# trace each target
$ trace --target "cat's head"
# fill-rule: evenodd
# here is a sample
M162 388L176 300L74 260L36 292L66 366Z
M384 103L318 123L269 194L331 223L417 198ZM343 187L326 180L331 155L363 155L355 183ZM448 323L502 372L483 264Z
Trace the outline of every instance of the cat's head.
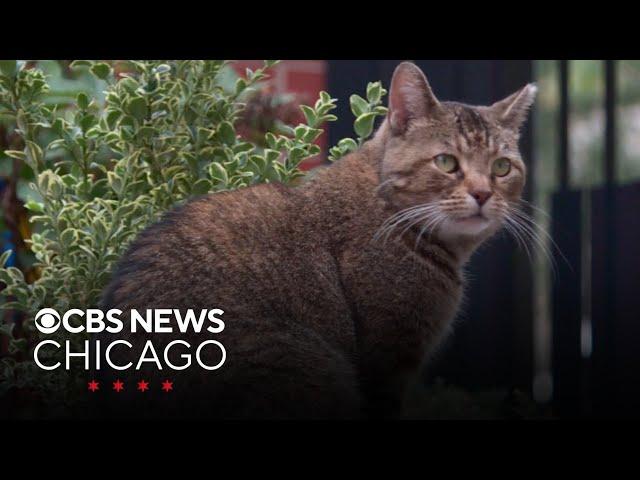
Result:
M520 199L526 177L526 169L518 148L519 133L535 97L536 87L530 84L508 97L490 106L470 106L452 102L440 102L433 93L424 74L416 65L407 62L399 65L394 73L389 93L389 112L384 127L384 155L381 168L381 193L393 208L405 227L413 223L417 229L424 228L444 240L483 240L499 229L508 213Z

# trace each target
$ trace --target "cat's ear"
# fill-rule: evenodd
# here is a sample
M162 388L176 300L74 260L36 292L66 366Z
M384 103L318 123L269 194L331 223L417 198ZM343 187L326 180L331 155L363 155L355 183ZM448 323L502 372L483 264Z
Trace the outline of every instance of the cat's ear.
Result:
M534 102L537 92L537 88L535 84L531 83L504 99L493 104L489 109L500 123L513 131L518 132L526 120L528 112Z
M419 67L409 62L402 62L395 70L392 78L389 96L389 120L392 132L396 134L403 134L412 120L437 115L441 108L440 103L434 95L425 76Z

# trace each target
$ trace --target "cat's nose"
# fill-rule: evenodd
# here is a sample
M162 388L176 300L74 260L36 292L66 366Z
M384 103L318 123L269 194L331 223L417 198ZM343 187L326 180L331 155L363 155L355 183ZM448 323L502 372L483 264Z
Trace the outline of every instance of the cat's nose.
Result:
M470 192L470 194L476 201L481 208L489 199L492 195L492 191L482 190L476 190L478 191L474 191Z

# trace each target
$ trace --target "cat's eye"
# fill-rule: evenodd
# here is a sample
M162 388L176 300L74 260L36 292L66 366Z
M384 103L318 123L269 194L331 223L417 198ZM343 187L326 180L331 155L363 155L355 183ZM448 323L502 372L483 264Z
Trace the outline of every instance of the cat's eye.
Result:
M458 170L458 166L459 167L457 158L455 156L447 154L439 154L434 158L434 162L439 169L446 173L452 173Z
M492 166L492 173L497 176L501 177L505 176L510 172L511 168L511 161L507 158L502 158L495 160Z

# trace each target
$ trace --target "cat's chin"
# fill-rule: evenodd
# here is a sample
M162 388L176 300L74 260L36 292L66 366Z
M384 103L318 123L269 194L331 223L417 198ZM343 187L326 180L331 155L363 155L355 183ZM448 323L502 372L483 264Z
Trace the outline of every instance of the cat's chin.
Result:
M460 265L465 264L478 246L494 234L499 229L499 222L493 219L487 218L483 216L475 215L470 217L460 218L450 218L444 221L442 225L438 228L438 238L442 242L457 255Z
M445 241L452 240L469 239L471 240L477 238L480 242L495 229L495 222L487 217L478 214L473 216L454 218L450 218L445 221L439 229L439 235L441 239Z

